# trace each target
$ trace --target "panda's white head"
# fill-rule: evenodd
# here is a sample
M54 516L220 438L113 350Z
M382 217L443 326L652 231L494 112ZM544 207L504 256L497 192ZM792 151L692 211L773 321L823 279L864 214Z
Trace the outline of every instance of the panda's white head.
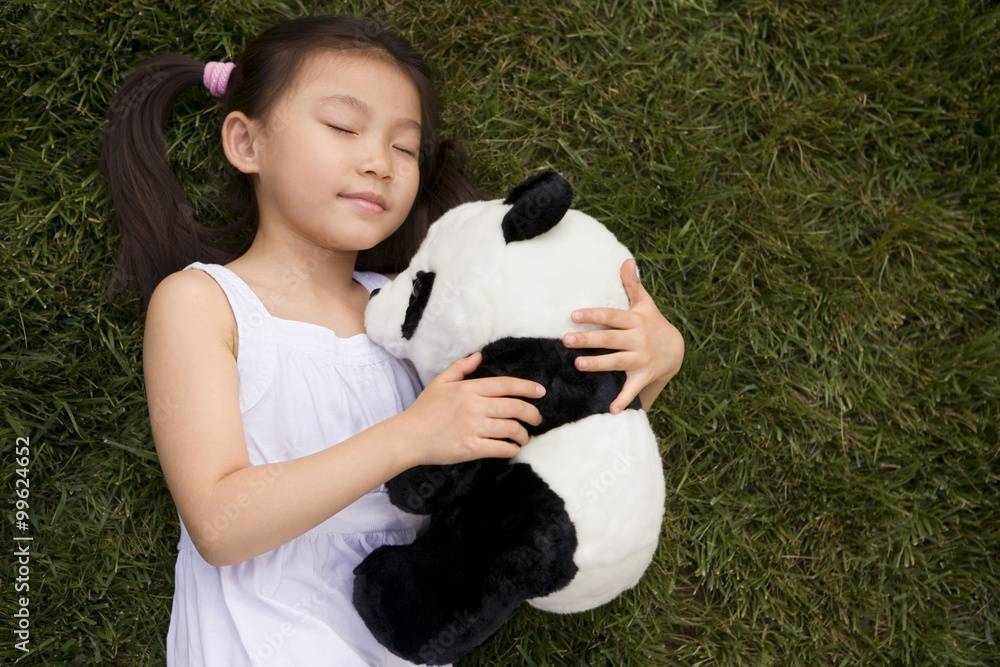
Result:
M594 327L572 323L571 314L574 309L590 307L629 308L620 279L620 267L631 255L600 222L570 207L573 194L569 183L553 171L534 176L514 188L505 200L471 202L452 209L435 222L407 269L371 298L364 317L368 336L398 358L410 359L425 384L456 359L464 357L503 337L559 338L566 332Z

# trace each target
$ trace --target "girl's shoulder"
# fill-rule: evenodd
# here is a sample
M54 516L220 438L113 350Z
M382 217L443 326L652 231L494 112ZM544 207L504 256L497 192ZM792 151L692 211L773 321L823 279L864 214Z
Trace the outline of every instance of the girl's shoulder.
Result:
M166 276L156 287L150 301L150 309L154 307L154 302L161 307L170 308L178 307L202 309L206 308L217 310L223 307L228 308L228 300L223 290L216 280L206 272L201 270L180 270Z
M169 336L174 334L198 331L200 335L210 334L212 338L218 337L230 343L234 353L237 336L237 322L225 292L212 276L201 270L181 270L169 275L158 284L151 297L146 316L146 332L148 337L151 329Z

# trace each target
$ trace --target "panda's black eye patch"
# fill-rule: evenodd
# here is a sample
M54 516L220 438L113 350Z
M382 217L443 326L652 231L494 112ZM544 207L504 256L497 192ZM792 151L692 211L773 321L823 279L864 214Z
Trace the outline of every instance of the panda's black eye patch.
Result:
M403 338L409 340L413 335L423 315L431 294L435 276L434 272L418 271L413 281L412 290L408 307L406 311L401 331Z

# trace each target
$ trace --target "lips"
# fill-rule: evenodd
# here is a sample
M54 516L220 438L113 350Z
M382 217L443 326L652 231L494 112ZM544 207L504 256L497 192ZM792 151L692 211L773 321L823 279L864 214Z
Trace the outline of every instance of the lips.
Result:
M375 193L369 192L357 192L338 195L340 198L350 203L367 212L376 213L382 213L387 207L385 198Z

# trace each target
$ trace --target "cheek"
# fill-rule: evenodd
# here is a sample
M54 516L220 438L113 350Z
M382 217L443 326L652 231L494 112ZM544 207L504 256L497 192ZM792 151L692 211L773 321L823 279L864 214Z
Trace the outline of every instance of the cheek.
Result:
M397 175L397 179L401 187L401 193L412 203L415 199L420 180L419 163L415 160L407 158L405 161L401 161L396 171Z
M282 190L294 193L309 193L322 192L326 188L319 188L322 177L329 171L328 160L324 152L315 149L315 143L311 151L305 138L297 137L293 140L275 147L267 157L269 164L274 165L269 170L270 179L281 184Z
M419 187L419 173L414 166L412 175L405 171L401 172L397 172L399 175L396 180L394 191L397 201L397 209L402 215L398 222L401 224L414 205Z
M419 187L419 178L414 178L412 182L407 189L406 199L408 203L407 205L407 209L411 208L415 201L416 197Z

